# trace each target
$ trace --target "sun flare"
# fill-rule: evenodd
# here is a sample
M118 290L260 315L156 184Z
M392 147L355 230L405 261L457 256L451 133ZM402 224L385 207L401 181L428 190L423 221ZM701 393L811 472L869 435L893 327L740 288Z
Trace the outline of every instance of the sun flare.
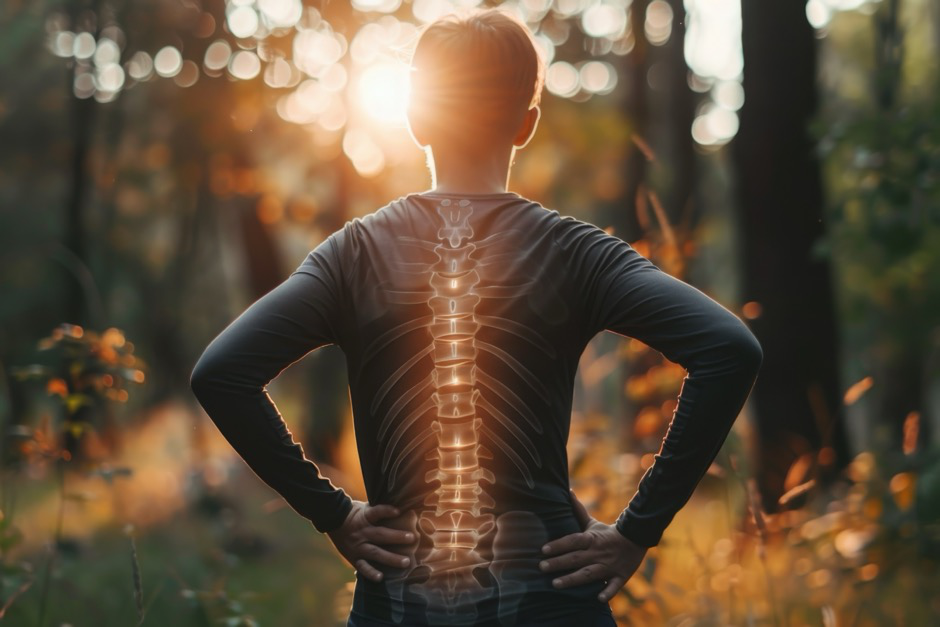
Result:
M357 83L356 101L359 107L376 121L394 125L404 126L406 122L406 110L410 88L409 68L406 64L399 62L383 61L370 66L363 71Z

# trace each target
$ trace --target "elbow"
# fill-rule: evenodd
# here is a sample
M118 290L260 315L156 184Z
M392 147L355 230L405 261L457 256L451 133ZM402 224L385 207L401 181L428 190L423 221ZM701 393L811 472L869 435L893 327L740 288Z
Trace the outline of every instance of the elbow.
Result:
M190 381L189 379L190 388L194 395L198 398L207 385L209 380L204 370L200 365L198 361L190 375Z
M744 323L739 321L737 331L731 335L730 346L734 354L734 358L742 371L749 373L752 377L756 378L763 361L763 350L761 345L756 337L753 333Z
M213 395L222 394L253 394L264 390L267 380L247 363L236 359L231 351L221 350L217 344L210 344L196 362L190 375L190 389L201 402Z
M203 354L196 363L190 375L190 387L194 395L198 398L202 397L207 390L212 387L219 377L219 372L213 361L207 358L206 353Z

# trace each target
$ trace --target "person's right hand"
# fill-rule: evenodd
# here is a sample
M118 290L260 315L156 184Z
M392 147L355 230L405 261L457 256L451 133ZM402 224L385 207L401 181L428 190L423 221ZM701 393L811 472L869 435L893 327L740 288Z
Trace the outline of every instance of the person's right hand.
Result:
M383 564L397 568L404 568L409 565L410 559L382 548L378 545L399 544L410 544L415 540L414 535L410 532L379 525L379 520L395 517L400 514L398 509L390 505L373 505L360 501L353 500L353 507L341 526L327 534L340 554L359 572L371 580L379 582L384 575L373 564Z
M572 491L571 500L577 517L585 531L568 535L547 543L543 549L544 554L552 557L541 562L540 567L543 572L578 569L572 573L555 579L552 584L558 589L600 580L608 583L598 596L599 601L608 601L622 588L642 563L648 548L637 545L620 533L615 526L602 523L591 517Z

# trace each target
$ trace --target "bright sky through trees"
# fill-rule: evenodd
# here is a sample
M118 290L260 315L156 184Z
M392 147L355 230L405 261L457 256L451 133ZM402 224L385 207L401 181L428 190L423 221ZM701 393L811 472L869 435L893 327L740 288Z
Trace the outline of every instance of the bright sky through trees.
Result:
M407 58L421 26L451 12L481 5L480 0L355 0L341 30L315 8L298 0L227 0L223 22L203 13L200 36L213 39L200 59L190 58L174 44L121 56L126 39L118 23L101 29L97 41L90 32L72 33L63 14L53 14L48 23L48 47L57 55L77 62L73 89L76 96L107 102L138 82L163 78L187 88L203 77L251 80L260 76L267 87L281 94L276 105L278 115L287 122L308 126L312 132L341 133L344 151L362 175L376 174L398 142L381 141L380 136L402 131L408 94ZM547 65L546 91L553 96L581 100L613 93L618 86L618 68L634 46L635 25L631 23L630 0L506 0L500 6L524 19L533 31ZM740 0L685 0L686 16L676 16L666 0L651 0L642 27L647 42L657 47L669 41L675 19L687 19L685 50L692 90L711 96L702 100L690 131L698 144L720 146L732 138L738 129L737 112L743 104ZM855 8L866 0L809 0L806 13L815 27L824 29L833 11ZM577 59L566 48L564 59L558 53L576 29L580 30L585 43Z

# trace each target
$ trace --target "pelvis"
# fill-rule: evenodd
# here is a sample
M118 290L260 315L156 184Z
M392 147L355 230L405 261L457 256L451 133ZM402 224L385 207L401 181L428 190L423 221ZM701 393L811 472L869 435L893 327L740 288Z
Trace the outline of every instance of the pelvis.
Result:
M418 515L413 511L408 513L406 527L414 532L419 540L406 552L412 566L386 578L385 585L392 602L392 618L397 624L403 621L404 598L406 589L414 596L423 598L426 604L425 611L428 624L445 626L473 625L478 619L478 603L495 598L498 604L498 617L501 624L510 627L517 623L520 604L532 582L546 576L537 569L541 548L549 539L543 523L534 513L523 511L509 511L495 517L492 524L481 527L482 532L473 547L458 543L456 547L440 548L441 540L434 537L434 531L430 526L420 524Z

